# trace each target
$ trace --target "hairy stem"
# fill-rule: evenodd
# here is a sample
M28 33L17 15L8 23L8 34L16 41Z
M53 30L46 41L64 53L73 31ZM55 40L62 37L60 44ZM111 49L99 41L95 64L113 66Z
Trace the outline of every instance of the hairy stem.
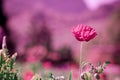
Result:
M82 47L83 43L81 41L80 46L80 53L79 66L79 74L83 73L82 72ZM80 75L79 80L81 80L81 76Z

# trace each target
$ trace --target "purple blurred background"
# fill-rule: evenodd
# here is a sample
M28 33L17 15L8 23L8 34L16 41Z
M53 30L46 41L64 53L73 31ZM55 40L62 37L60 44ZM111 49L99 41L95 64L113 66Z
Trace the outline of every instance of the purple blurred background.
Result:
M74 38L72 32L71 34L71 29L73 26L77 26L78 24L82 24L89 25L96 29L97 33L98 33L97 37L89 42L84 43L83 50L83 56L89 61L96 63L99 61L103 61L107 60L112 62L111 66L109 67L116 67L111 69L116 69L116 73L120 75L120 21L120 0L0 0L0 45L2 42L2 38L5 34L7 37L7 42L9 51L10 50L11 54L15 52L16 50L18 53L18 60L22 62L34 62L36 61L47 62L48 65L50 61L53 65L54 66L61 66L62 64L66 65L67 64L72 64L78 66L79 56L79 42ZM108 69L108 74L111 74ZM114 79L116 80L120 80L120 78L118 79Z

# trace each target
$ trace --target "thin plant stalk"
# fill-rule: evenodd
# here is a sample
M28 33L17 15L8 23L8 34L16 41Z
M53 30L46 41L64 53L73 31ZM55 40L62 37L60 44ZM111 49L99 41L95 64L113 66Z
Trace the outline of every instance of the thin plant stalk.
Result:
M80 53L79 58L80 56L79 63L79 76L82 72L82 47L83 43L81 41L80 46ZM81 80L81 76L80 75L79 80Z

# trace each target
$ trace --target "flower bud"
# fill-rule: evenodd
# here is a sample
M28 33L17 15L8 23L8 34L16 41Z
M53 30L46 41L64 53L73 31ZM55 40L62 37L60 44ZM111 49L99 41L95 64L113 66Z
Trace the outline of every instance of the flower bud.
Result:
M100 79L100 75L97 73L95 73L94 76L96 79Z
M82 79L85 80L84 72L83 74L82 72L81 77Z

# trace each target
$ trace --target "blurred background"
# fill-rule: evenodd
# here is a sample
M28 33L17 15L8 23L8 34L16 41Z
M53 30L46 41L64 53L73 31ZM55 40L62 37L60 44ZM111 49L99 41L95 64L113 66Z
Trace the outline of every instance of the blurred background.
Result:
M76 78L78 75L79 50L80 44L81 43L76 40L71 32L71 28L80 24L90 25L91 27L95 28L98 35L92 40L88 42L84 42L83 47L83 57L88 61L96 65L98 61L104 62L105 61L110 61L111 63L106 69L104 73L105 77L107 78L102 80L120 80L120 0L0 0L0 46L2 43L2 39L5 34L7 37L7 46L11 55L15 52L18 52L17 63L17 68L22 70L19 71L24 73L22 74L18 74L21 76L26 77L26 75L31 76L35 72L40 74L41 75L42 75L48 72L46 71L52 70L52 72L57 72L58 75L60 75L59 73L65 74L67 78L69 71L73 69L73 78ZM24 78L24 80L27 80L27 78ZM41 68L42 70L39 69Z

